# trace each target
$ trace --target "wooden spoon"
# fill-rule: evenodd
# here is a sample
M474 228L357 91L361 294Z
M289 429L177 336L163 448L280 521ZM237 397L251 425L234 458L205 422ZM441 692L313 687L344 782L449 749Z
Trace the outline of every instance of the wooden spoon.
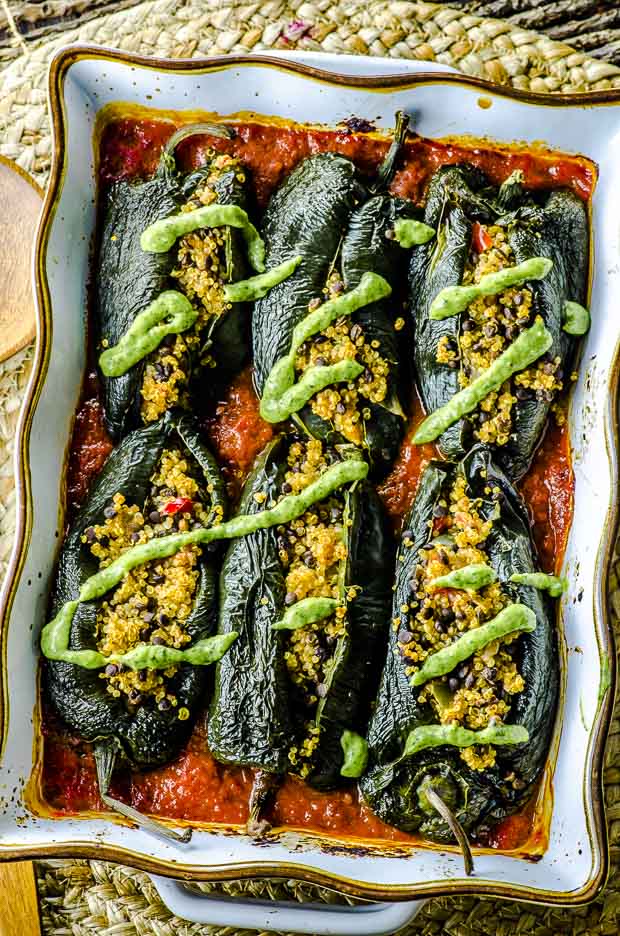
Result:
M35 334L35 313L31 279L31 266L34 238L43 194L40 188L29 175L12 161L0 156L0 362L11 356L31 342Z
M31 341L35 333L35 314L31 280L31 261L35 232L43 194L39 186L18 165L0 155L0 361L4 361ZM0 864L0 936L38 936L40 929L39 913L34 868L31 861Z

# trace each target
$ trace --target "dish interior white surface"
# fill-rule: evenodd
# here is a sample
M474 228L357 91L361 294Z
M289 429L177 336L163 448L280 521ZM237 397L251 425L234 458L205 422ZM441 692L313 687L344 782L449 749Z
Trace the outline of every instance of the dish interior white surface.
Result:
M529 105L485 91L493 106L479 107L480 89L443 84L439 74L432 83L406 89L371 91L328 84L257 62L236 67L223 59L220 69L202 74L161 72L119 63L84 59L70 66L64 87L67 140L65 179L49 239L46 266L53 316L51 359L32 425L29 449L34 515L26 560L8 624L8 673L9 723L7 741L0 769L0 847L58 845L68 854L77 844L95 842L168 861L171 875L193 866L213 870L263 862L272 866L281 862L303 874L306 869L365 885L381 885L386 892L414 895L439 882L449 888L457 879L465 885L460 854L418 848L405 857L351 854L306 843L289 834L267 846L258 846L246 837L196 831L190 846L177 847L105 819L33 819L21 800L22 787L31 774L38 657L38 635L46 613L47 596L62 524L58 505L62 503L64 459L85 366L85 315L90 246L95 217L95 190L92 136L97 111L113 100L167 109L217 111L223 114L249 110L305 122L336 122L353 114L375 121L378 127L391 128L397 108L412 112L418 133L431 137L468 134L502 140L544 141L561 150L586 154L600 165L600 179L593 201L595 270L591 302L593 325L586 339L579 378L573 396L570 421L576 481L575 516L564 566L571 585L561 604L566 648L566 692L554 787L555 800L548 851L538 864L494 853L477 856L475 887L489 889L510 882L523 897L566 896L581 890L598 872L599 857L590 839L592 730L598 708L601 679L599 640L605 644L601 613L602 587L595 587L616 470L605 441L610 428L610 382L620 330L613 298L619 291L620 175L620 106L577 106L567 109ZM319 65L360 75L401 71L400 63L359 58L322 56Z

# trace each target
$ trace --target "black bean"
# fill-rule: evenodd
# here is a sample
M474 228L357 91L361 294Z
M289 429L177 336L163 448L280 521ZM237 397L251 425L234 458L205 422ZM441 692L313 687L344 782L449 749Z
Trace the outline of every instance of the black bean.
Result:
M156 646L160 646L165 644L165 642L163 638L157 635L156 635L151 638L151 643Z
M483 410L479 410L477 416L480 423L484 423L492 418L490 413Z
M131 703L135 705L139 705L142 701L142 696L138 689L132 689L129 695L129 699Z
M140 669L138 672L138 680L143 682L147 680L148 676L147 670L145 669Z
M468 332L474 329L474 323L471 319L467 319L462 322L461 328L462 332Z
M309 568L314 568L316 565L316 561L314 556L311 551L307 551L303 556L303 563Z
M515 318L515 314L513 310L508 306L504 306L502 310L503 317L509 321L513 321Z
M344 285L342 281L336 281L331 284L331 292L336 293L336 294L341 293L344 289Z
M373 378L373 375L370 369L366 368L363 373L362 376L363 380L367 383L372 382Z
M445 626L443 622L439 620L435 620L434 625L437 632L442 634L445 633Z
M332 507L330 511L330 518L331 522L335 522L341 519L342 515L342 510L336 507Z
M160 612L157 616L157 620L160 625L164 626L168 624L169 623L169 619L168 615L163 612Z
M505 336L508 341L512 341L516 338L518 333L518 329L515 326L509 325L505 327L504 332Z
M350 334L350 338L354 341L362 335L362 328L357 322L351 327Z
M146 642L149 638L150 634L150 629L148 628L143 628L140 632L140 639Z
M285 495L292 492L292 487L290 483L286 482L285 481L282 485L282 491Z
M165 369L160 362L156 362L154 366L154 378L156 382L163 382L166 377Z
M137 532L133 532L130 536L130 542L134 543L138 542L140 538L140 534Z
M462 680L466 678L470 671L470 667L469 664L464 664L460 666L457 672L458 677Z
M171 705L170 700L164 697L159 701L158 706L159 711L166 711L170 709Z
M439 560L442 564L447 565L449 562L449 558L445 551L442 549L438 549L437 554Z
M432 607L427 605L427 606L423 607L421 613L422 618L426 620L430 620L433 616L434 612Z
M405 629L401 629L398 633L398 641L403 644L410 643L413 639L413 634L409 631Z
M154 510L149 513L149 519L153 524L157 524L161 522L161 514L156 510Z
M155 616L153 612L149 611L145 611L142 615L142 619L145 623L150 624L153 620Z
M555 370L555 364L551 362L548 362L544 364L542 369L545 374L553 374Z
M451 608L443 608L440 613L441 620L448 625L454 622L455 618L455 614Z
M513 298L513 304L518 307L519 306L523 303L523 298L524 298L522 293L517 293Z
M456 692L459 687L459 683L457 678L451 677L448 681L448 687L451 692Z
M447 507L441 504L436 504L433 510L433 517L437 518L441 518L447 516L449 512Z
M470 673L466 678L465 681L465 688L469 689L473 688L475 682L475 678L473 674Z
M346 406L340 401L339 401L336 406L336 412L342 415L346 412Z
M105 671L105 675L109 677L114 676L118 674L118 665L111 663L106 666Z
M492 667L485 666L482 671L482 676L490 682L491 682L496 678L497 672L496 668Z
M524 401L532 399L532 391L524 387L518 386L515 391L515 395L519 401Z
M285 596L284 603L288 606L292 605L296 603L298 599L296 593L292 592L287 592Z
M413 536L413 532L411 529L407 528L407 529L403 530L401 536L403 540L407 539L411 539Z
M483 327L483 333L487 338L491 338L497 334L497 325L493 322L487 322Z
M96 538L96 534L94 528L91 526L84 531L84 535L88 543L93 543Z
M320 356L316 358L315 362L316 366L320 366L319 367L327 365L327 361L325 357L321 356Z
M110 505L105 508L103 512L105 518L110 519L114 518L117 514L117 511L115 507Z

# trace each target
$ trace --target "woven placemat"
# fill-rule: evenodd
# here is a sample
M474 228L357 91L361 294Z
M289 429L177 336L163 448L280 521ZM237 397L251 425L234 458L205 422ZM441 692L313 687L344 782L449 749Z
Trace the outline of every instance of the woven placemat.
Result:
M620 70L539 33L442 5L418 2L368 2L364 0L303 0L242 3L232 0L154 0L138 4L127 1L117 11L93 18L53 39L29 40L27 48L18 34L14 38L16 56L0 73L0 153L15 160L44 186L49 171L51 147L45 101L46 67L53 52L69 41L87 41L146 54L174 57L190 57L223 52L242 52L285 48L412 58L454 65L466 73L536 91L587 90L620 87ZM99 861L47 861L36 863L43 929L46 936L232 936L239 931L189 924L172 917L160 901L148 877L141 872ZM407 935L486 936L616 935L620 929L620 714L617 707L607 748L605 778L612 859L611 879L600 897L588 907L570 911L473 898L431 900L408 930ZM19 407L30 369L32 348L0 365L0 576L4 571L12 543L15 519L12 471L13 438ZM230 894L331 902L346 900L329 891L296 882L259 881L200 886L206 892L217 890ZM614 608L620 617L620 590L615 572L610 583ZM58 6L81 6L62 0ZM6 15L11 5L0 0Z

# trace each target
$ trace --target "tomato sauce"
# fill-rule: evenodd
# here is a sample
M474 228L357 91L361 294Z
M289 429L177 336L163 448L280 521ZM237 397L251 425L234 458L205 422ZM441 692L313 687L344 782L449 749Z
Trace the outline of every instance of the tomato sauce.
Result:
M254 770L218 764L208 751L204 716L197 725L186 749L172 764L147 772L116 772L112 793L142 811L178 819L239 825L246 821ZM414 135L407 145L392 187L397 194L421 202L429 177L440 165L466 160L475 163L496 182L502 182L515 168L523 169L527 186L549 188L566 184L585 200L591 195L595 180L595 168L584 159L485 146L467 147L464 143L430 141ZM301 159L314 152L333 150L352 157L364 172L372 172L386 153L387 143L373 134L354 132L347 128L329 130L255 123L236 126L233 140L208 139L208 145L237 154L250 169L257 203L263 207L272 191ZM534 536L545 571L559 570L572 517L574 485L567 428L552 421L520 489L531 515ZM295 777L286 777L276 794L267 817L273 825L320 831L329 835L396 842L413 838L384 824L360 801L354 785L326 793L315 791ZM202 427L223 469L233 503L258 452L272 438L272 428L260 418L250 367L236 377L202 418ZM101 809L91 746L73 736L44 705L43 796L51 812L61 814ZM155 170L161 148L176 127L172 121L125 118L114 120L103 129L100 142L100 178L103 186L117 180L147 176ZM68 469L67 502L69 518L80 504L113 447L104 427L97 377L93 371L85 381L82 401L76 419ZM411 505L421 473L437 452L434 445L415 446L411 439L424 414L418 397L414 393L406 435L393 468L377 489L397 532ZM533 845L534 808L532 802L523 812L497 825L482 844L501 850ZM185 141L179 148L180 163L186 169L204 161L205 138Z

